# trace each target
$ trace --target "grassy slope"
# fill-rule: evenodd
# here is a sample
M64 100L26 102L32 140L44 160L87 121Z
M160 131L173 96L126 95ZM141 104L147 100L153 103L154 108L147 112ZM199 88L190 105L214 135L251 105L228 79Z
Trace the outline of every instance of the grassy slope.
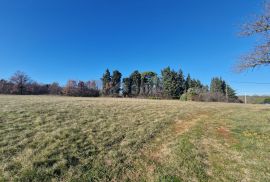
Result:
M270 181L270 107L266 106L211 103L184 103L177 101L134 100L130 99L100 99L36 96L0 96L0 181L11 180L16 181L49 181L53 180L60 181L157 181Z

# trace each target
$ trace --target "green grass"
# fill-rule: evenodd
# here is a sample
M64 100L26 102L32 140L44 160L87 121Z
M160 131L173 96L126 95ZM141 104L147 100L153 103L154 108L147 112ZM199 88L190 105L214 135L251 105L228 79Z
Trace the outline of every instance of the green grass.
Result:
M212 103L198 103L174 101L154 100L124 99L98 98L81 98L38 96L0 96L0 181L270 181L270 106Z

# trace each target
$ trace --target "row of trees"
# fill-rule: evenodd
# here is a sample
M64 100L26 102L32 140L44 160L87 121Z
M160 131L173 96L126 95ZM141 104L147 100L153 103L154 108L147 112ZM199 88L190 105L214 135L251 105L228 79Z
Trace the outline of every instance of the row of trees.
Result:
M117 69L112 73L107 69L103 75L102 79L102 90L99 90L95 81L89 81L85 82L83 81L69 80L65 86L61 87L58 83L46 84L41 84L31 80L25 73L18 71L8 80L0 80L0 94L16 94L25 95L29 94L34 95L48 94L55 95L76 96L85 97L97 97L101 95L117 97L121 96L128 97L158 98L160 99L164 98L199 101L235 102L239 102L235 92L222 78L213 78L211 82L210 89L207 85L203 85L199 80L191 78L192 77L188 74L186 78L182 70L176 71L169 67L162 69L160 76L156 73L152 71L143 72L135 71L130 74L130 76L122 79L122 74Z
M200 80L191 79L190 75L185 79L182 69L178 72L170 69L170 67L166 67L168 68L163 69L161 73L162 77L159 77L158 74L152 71L144 72L141 73L137 70L132 73L129 77L123 78L122 83L122 94L126 97L159 97L174 98L178 98L185 92L190 88L194 87L199 88L205 88L205 86L201 84ZM107 69L102 77L103 85L102 93L106 96L118 96L120 92L121 88L121 74L118 70L114 71L112 77L109 70Z
M188 91L183 94L182 94L180 99L183 100L201 101L208 102L242 102L236 95L236 94L235 90L232 89L230 85L225 82L222 78L214 77L211 82L210 89L207 88L209 87L192 87L187 90Z
M47 94L59 94L57 93L61 91L60 85L56 83L48 84L40 84L36 82L31 80L29 76L22 72L18 71L8 80L1 79L0 82L0 93L3 94L16 94L23 95L30 94L34 95Z
M186 100L201 101L233 102L240 102L235 92L230 85L225 82L222 78L213 78L211 82L210 89L207 85L203 85L200 80L192 79L190 75L186 77L181 69L177 72L169 67L162 69L160 77L157 73L152 71L140 72L137 70L131 73L129 77L123 78L121 83L121 78L122 74L117 70L113 71L112 76L108 69L104 72L102 79L103 85L102 94L105 96L116 96L133 97L156 98L165 98Z
M29 95L43 95L47 94L54 95L77 96L88 97L96 97L100 95L100 94L99 90L95 81L89 81L85 82L81 81L78 82L74 80L69 80L66 85L62 87L56 82L49 84L42 84L31 80L29 76L21 71L17 71L9 80L0 79L0 94L6 94Z
M110 71L107 69L104 74L101 80L102 80L103 85L102 94L105 96L110 96L108 95L117 96L120 94L121 88L121 80L122 74L117 70L113 71L113 74L111 75Z
M72 96L89 97L96 97L100 96L100 92L95 81L89 81L85 82L81 81L69 80L66 85L63 89L62 94L68 96Z

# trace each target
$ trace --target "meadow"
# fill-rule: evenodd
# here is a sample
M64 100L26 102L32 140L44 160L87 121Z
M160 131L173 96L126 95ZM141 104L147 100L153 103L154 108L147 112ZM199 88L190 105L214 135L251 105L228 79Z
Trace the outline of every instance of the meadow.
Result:
M90 98L47 96L2 96L0 98L0 181L270 181L270 106L218 103L181 102L176 100L162 100L99 98Z

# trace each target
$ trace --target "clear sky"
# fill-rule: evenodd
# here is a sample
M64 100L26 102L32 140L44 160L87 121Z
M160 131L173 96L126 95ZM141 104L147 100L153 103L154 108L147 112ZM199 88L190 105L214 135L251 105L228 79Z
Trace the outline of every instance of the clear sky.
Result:
M239 94L247 93L270 94L270 85L239 84L235 82L269 82L269 67L258 69L240 74L232 73L231 68L240 55L249 51L256 42L247 38L241 38L237 35L240 25L252 15L261 11L262 1L258 0L0 0L0 78L8 78L17 70L21 70L27 73L32 79L45 83L57 81L63 84L69 79L92 80L100 79L106 67L111 70L118 69L126 76L134 70L147 71L152 70L158 72L167 65L175 69L182 68L185 74L190 73L192 77L200 79L203 83L208 84L213 76L221 76L235 88Z

